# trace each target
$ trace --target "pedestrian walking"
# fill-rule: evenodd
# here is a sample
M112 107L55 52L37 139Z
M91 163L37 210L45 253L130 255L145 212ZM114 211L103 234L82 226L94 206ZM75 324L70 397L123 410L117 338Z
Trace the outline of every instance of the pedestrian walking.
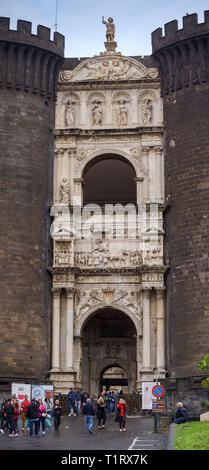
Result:
M30 437L31 436L33 435L33 427L35 427L35 435L38 435L40 426L39 425L39 405L33 397L27 409L26 418L28 418L29 422Z
M55 402L53 410L54 420L54 425L55 431L58 431L61 421L62 409L62 408L58 399L54 401Z
M5 422L2 427L0 431L4 434L5 429L9 430L10 433L9 436L12 437L15 435L14 424L14 407L13 407L11 398L9 398L6 402L4 408L4 412Z
M76 403L75 405L76 398L76 394L75 392L71 387L70 390L68 394L68 416L72 416L70 415L74 413L74 416L76 416ZM73 410L73 413L71 413L71 410Z
M7 419L7 426L10 431L9 437L14 437L15 435L15 430L14 413L14 406L13 406L11 398L9 399L8 400L6 409Z
M86 403L87 398L89 398L89 394L85 389L82 395L82 402L83 404Z
M87 398L83 408L83 413L85 417L86 423L86 430L90 433L92 433L93 421L94 412L93 405L90 398Z
M98 398L99 398L97 394L94 394L93 399L92 397L92 402L95 415L97 412L97 406Z
M182 402L178 402L176 406L177 406L177 410L175 416L174 423L178 424L187 422L188 420L187 412Z
M52 402L48 396L45 400L46 414L47 412L45 423L45 427L51 427L51 421L53 409L53 405Z
M105 411L106 405L104 401L103 397L100 397L97 402L97 413L98 425L98 429L104 429L104 427L106 420L106 413ZM101 425L102 422L102 427Z
M81 413L81 409L82 397L82 393L80 389L78 387L75 395L76 405L76 411L78 415Z
M24 398L24 400L21 405L22 421L22 431L26 430L25 429L26 421L27 410L30 403L30 401L28 399L28 395L25 395Z
M4 425L4 421L6 424L6 405L7 401L8 400L4 399L1 406L1 420L0 431L3 433L2 429Z
M119 401L119 403L117 405L119 420L119 425L120 431L126 431L125 427L126 419L126 414L127 404L126 404L124 399L121 398ZM117 420L117 417L116 418Z
M18 425L18 421L20 413L20 409L19 404L17 399L14 399L13 401L14 413L13 417L14 423L14 431L15 437L18 436L18 432L19 428Z
M45 423L47 415L47 412L46 407L43 403L41 399L38 400L39 404L39 408L38 406L39 414L39 430L42 425L42 434L45 434Z

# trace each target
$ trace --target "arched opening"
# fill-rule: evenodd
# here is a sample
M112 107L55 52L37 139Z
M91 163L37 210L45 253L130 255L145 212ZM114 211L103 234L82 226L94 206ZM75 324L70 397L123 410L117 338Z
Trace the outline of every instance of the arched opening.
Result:
M87 164L83 172L83 205L92 203L102 205L120 203L124 205L131 203L132 204L136 204L136 175L135 170L128 160L119 155L111 154L106 154L96 157Z
M126 371L122 368L121 368L119 364L115 363L108 367L101 373L100 380L100 392L110 391L115 390L119 392L122 390L124 394L125 393L128 392L128 382L127 375Z
M91 394L98 394L105 383L103 382L108 378L107 374L109 368L121 368L120 376L117 371L113 371L112 380L112 384L120 388L127 387L126 391L132 392L136 387L136 328L132 320L123 312L111 307L106 307L95 312L86 322L83 328L82 335L82 383L83 389L89 390Z

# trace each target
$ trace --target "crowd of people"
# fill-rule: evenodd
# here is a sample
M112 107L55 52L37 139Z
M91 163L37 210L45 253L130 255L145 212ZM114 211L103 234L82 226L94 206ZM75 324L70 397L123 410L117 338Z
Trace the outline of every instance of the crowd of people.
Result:
M1 420L0 431L3 435L6 431L10 437L17 437L20 430L20 417L22 418L21 423L23 432L28 429L31 436L35 431L35 435L40 434L41 429L44 435L46 427L51 427L52 416L54 419L54 427L57 432L60 424L62 409L59 400L55 400L54 405L51 400L52 399L46 398L43 403L42 399L36 400L33 397L29 402L28 395L24 395L24 399L20 404L14 395L11 395L11 397L3 400L1 407Z
M22 428L22 432L29 430L29 436L42 434L44 435L47 427L51 427L53 418L55 432L58 431L61 422L62 408L60 399L56 398L54 402L48 397L43 402L41 399L37 400L33 398L29 400L27 395L24 396L24 400L19 403L14 394L10 398L3 400L1 407L1 416L0 431L2 434L6 433L11 437L17 437ZM120 431L125 431L126 415L127 405L122 397L122 392L113 391L103 392L98 395L91 397L85 389L83 392L79 389L76 390L70 389L68 395L68 416L75 416L82 415L85 417L86 429L89 433L92 433L93 427L93 417L95 416L98 421L98 430L103 430L105 426L107 415L112 415L119 424Z
M93 416L96 416L98 421L98 429L104 430L107 414L115 416L115 419L119 424L120 431L125 431L126 415L127 405L125 401L122 397L122 392L112 391L102 392L98 395L95 394L91 399L87 391L82 392L78 388L76 392L71 388L68 394L68 416L75 415L83 413L85 417L86 421L86 430L92 434L93 420Z

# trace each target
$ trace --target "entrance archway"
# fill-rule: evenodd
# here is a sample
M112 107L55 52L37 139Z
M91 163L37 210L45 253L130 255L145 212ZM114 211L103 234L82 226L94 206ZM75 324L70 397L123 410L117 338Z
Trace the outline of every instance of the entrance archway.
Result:
M101 379L106 371L111 367L120 367L125 373L125 378L129 393L136 389L136 329L132 320L123 312L117 309L110 307L105 307L96 312L85 323L82 333L82 388L89 390L91 395L98 394L101 390ZM115 379L118 377L114 377L114 382L116 386Z
M121 368L119 364L115 363L116 364L113 364L102 372L100 378L100 392L104 391L113 390L117 390L118 392L122 390L125 392L128 390L128 383L126 371L125 372L123 368Z

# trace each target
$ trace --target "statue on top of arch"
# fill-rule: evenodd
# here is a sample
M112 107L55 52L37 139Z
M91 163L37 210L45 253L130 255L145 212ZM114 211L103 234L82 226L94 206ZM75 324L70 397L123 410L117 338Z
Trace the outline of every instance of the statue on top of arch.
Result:
M106 42L104 43L106 48L107 52L115 52L116 46L117 48L117 44L115 41L115 26L113 20L113 18L109 17L107 22L104 20L104 16L102 16L102 23L105 24L106 28Z

